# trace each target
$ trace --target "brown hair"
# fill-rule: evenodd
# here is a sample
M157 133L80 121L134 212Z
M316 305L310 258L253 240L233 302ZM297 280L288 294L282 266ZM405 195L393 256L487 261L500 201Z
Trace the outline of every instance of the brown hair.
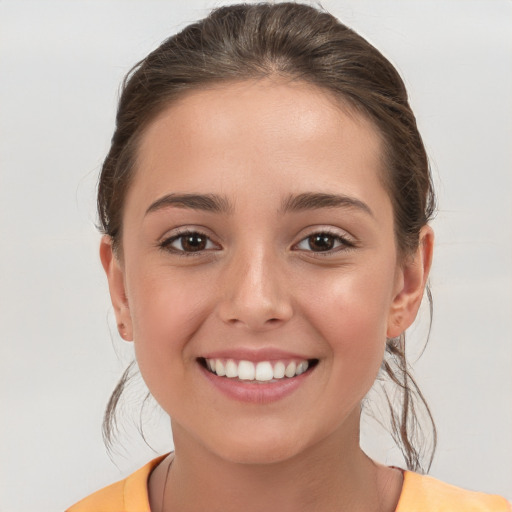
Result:
M401 77L387 59L367 41L327 12L307 5L286 2L232 5L213 10L208 17L190 25L164 42L131 70L124 80L116 118L116 126L110 150L104 162L98 186L98 210L102 231L110 236L115 250L121 250L123 203L134 172L138 140L147 126L161 111L187 91L225 81L236 81L272 76L281 76L310 83L333 93L345 103L371 120L378 129L384 141L384 159L387 171L383 179L393 203L396 241L400 254L404 257L418 247L420 230L432 216L435 202L426 152ZM391 432L404 455L408 469L421 470L424 445L415 447L414 442L419 430L416 408L422 406L430 423L433 446L427 462L430 466L435 448L436 431L428 406L409 372L405 349L405 339L403 334L399 339L388 340L382 371L398 386L400 407L396 408L388 392L386 396L391 414ZM114 391L105 414L104 439L110 444L115 426L115 409L129 374L127 370Z

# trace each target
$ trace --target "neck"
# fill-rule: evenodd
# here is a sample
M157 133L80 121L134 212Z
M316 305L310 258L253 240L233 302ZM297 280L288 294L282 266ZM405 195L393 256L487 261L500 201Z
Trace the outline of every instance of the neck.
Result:
M243 510L247 512L260 511L298 512L315 510L344 512L393 511L401 491L401 475L370 460L359 447L359 417L352 420L351 435L347 435L347 424L343 427L344 432L336 432L300 453L281 461L264 464L237 463L227 460L191 439L179 425L172 425L176 449L168 479L163 477L167 466L162 466L160 475L154 474L160 485L150 485L150 492L153 496L151 509L158 512L165 485L165 501L162 512L208 510L227 512Z

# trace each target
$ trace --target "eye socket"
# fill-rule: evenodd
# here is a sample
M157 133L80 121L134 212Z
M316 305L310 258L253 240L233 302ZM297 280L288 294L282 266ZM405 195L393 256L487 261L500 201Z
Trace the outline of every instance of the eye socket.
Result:
M183 232L164 240L160 245L161 248L178 254L187 256L214 249L218 249L220 247L212 241L207 235L198 231L186 231L188 232Z
M335 252L344 248L351 248L355 246L353 242L338 234L334 234L327 231L323 231L321 232L313 233L299 242L296 246L298 249L311 252L320 252L324 253L331 252Z

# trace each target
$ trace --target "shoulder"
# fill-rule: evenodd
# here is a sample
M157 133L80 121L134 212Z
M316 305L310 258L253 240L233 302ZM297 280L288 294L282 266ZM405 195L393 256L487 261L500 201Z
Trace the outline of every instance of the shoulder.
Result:
M124 489L126 480L121 480L102 489L88 496L66 510L66 512L116 512L125 511Z
M510 504L501 496L493 495L470 491L442 482L432 477L417 474L409 471L405 471L403 488L396 512L512 512Z
M126 478L108 486L88 496L66 510L66 512L150 512L148 491L147 488L148 479L151 472L167 455L164 455L153 460Z

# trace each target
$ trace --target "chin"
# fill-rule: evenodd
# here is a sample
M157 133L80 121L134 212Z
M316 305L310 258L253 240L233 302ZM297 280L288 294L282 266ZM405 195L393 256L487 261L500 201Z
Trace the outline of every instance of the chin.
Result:
M213 451L220 457L233 463L249 465L254 464L274 464L286 461L299 454L302 448L299 443L288 436L253 436L249 434L242 435L238 438L234 436L225 442L218 442L215 446Z

